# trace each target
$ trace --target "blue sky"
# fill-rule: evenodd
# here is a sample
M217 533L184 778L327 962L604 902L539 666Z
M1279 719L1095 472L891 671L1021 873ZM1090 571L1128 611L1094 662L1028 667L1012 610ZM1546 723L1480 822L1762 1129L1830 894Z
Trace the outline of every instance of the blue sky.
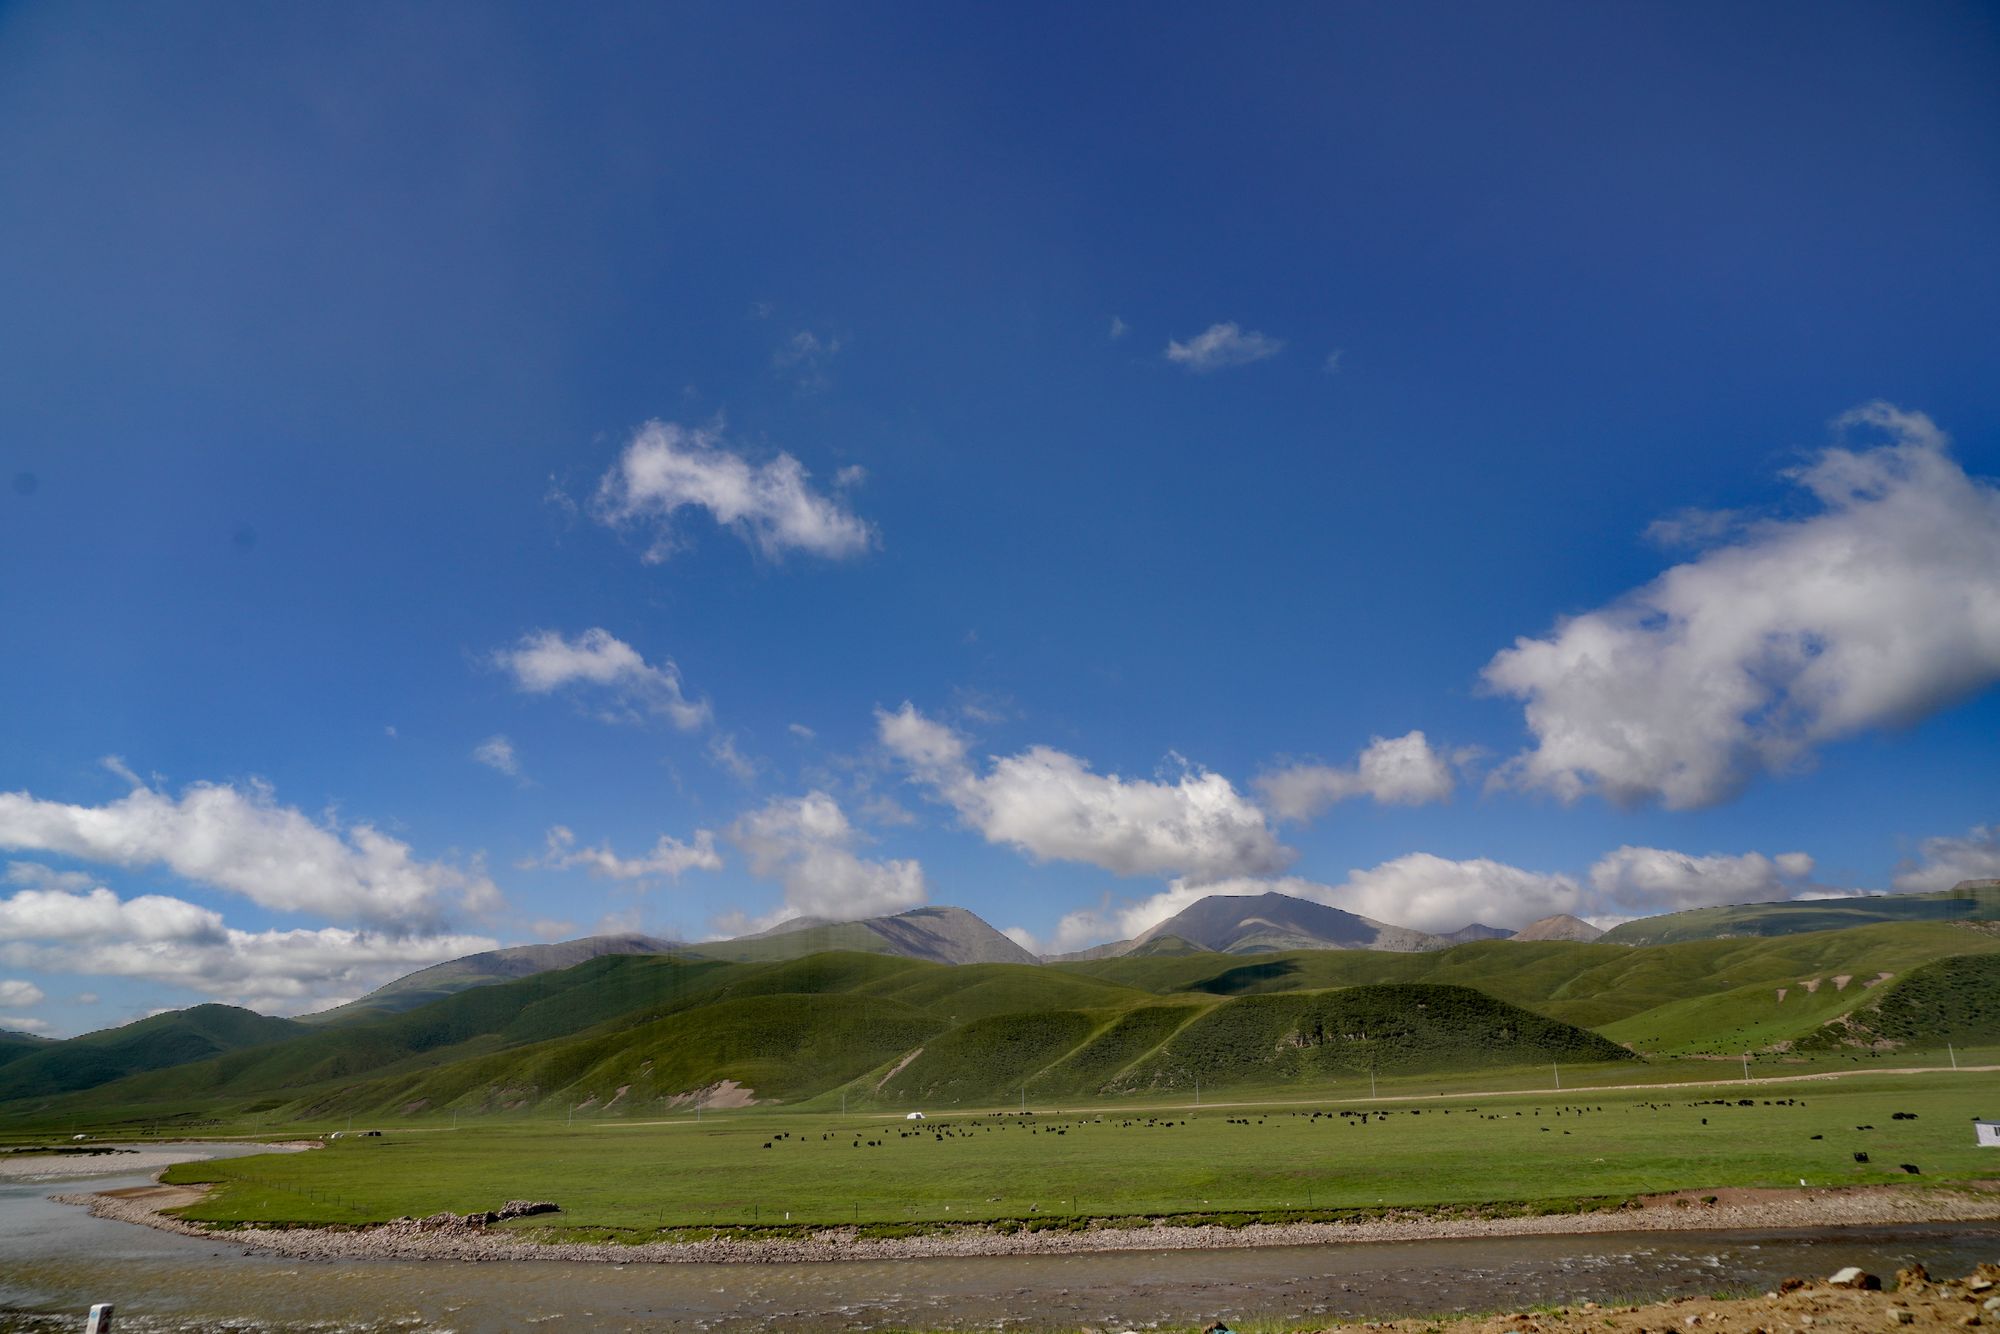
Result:
M329 10L0 6L0 688L0 1026L63 1034L206 998L298 1012L467 949L625 927L693 939L779 920L958 903L1046 951L1122 937L1207 893L1276 887L1426 930L1572 911L1603 920L1713 902L1939 885L2000 870L2000 401L2000 24L1985 6L1690 6L936 7L380 6Z

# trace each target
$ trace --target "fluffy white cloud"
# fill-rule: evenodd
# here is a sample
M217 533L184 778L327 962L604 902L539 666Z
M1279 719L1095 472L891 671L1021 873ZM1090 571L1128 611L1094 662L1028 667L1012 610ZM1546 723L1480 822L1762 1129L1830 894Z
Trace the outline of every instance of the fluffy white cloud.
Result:
M690 843L662 835L647 855L637 858L620 858L608 846L577 848L574 832L560 824L547 831L547 854L540 864L558 869L583 868L595 875L621 880L661 876L676 880L684 872L695 869L714 871L722 869L723 860L715 848L715 836L711 830L697 830Z
M1964 837L1939 836L1925 840L1921 845L1918 859L1902 868L1891 882L1898 892L1925 892L1951 889L1961 880L2000 878L2000 825L1976 826Z
M1249 364L1275 355L1285 346L1282 341L1254 331L1244 332L1234 321L1215 324L1186 342L1170 341L1164 353L1165 358L1196 373L1205 373L1224 368Z
M1366 795L1383 804L1417 805L1448 800L1456 784L1447 758L1432 747L1419 729L1395 738L1374 737L1350 769L1323 765L1294 765L1259 776L1255 781L1267 808L1284 819L1306 821L1339 801Z
M907 702L896 712L876 710L878 740L989 842L1008 844L1037 859L1084 862L1122 875L1183 873L1211 878L1282 870L1293 854L1276 840L1263 813L1221 776L1189 766L1172 782L1095 774L1081 759L1044 745L993 760L983 776L968 765L964 739L947 727L925 717Z
M863 555L876 541L875 530L835 496L813 490L803 465L787 452L758 464L730 448L717 429L653 421L641 426L599 486L594 511L602 521L619 528L649 526L653 537L645 559L656 562L666 559L680 542L674 518L684 508L702 508L767 558L775 560L794 550L834 559Z
M1582 901L1582 887L1570 876L1528 870L1485 858L1453 860L1426 853L1409 853L1368 870L1351 871L1343 884L1328 891L1320 901L1385 922L1433 932L1450 932L1476 921L1511 930L1548 915L1576 911Z
M478 745L472 752L472 759L508 776L518 777L520 773L518 758L511 742L506 736L496 734Z
M736 819L727 835L747 856L754 875L778 880L784 891L784 907L763 919L734 925L756 929L799 916L849 920L903 911L924 904L928 888L919 862L910 859L876 860L861 858L853 850L861 838L835 800L823 791L815 790L799 798L779 798Z
M1697 856L1658 848L1623 846L1601 858L1589 871L1589 883L1597 898L1595 912L1641 915L1713 906L1768 902L1799 897L1815 888L1806 883L1815 865L1812 857L1799 851L1768 857L1760 853Z
M677 666L670 660L649 664L636 649L599 627L571 638L547 629L528 633L512 648L494 652L492 662L512 676L519 691L546 695L573 688L597 688L609 703L598 712L606 721L637 723L651 717L664 717L681 730L694 731L710 721L711 711L706 700L688 700Z
M30 981L17 979L0 979L0 1005L11 1007L31 1007L45 999L45 994L40 987Z
M331 928L246 932L228 927L218 912L181 900L155 894L124 900L101 886L90 890L26 889L0 901L0 962L12 967L143 979L181 986L207 996L269 1012L291 1013L339 1002L422 966L497 947L495 941L479 936L406 934Z
M278 805L269 786L254 782L243 790L228 784L195 784L177 799L143 786L108 804L92 807L43 800L25 792L0 793L0 847L58 854L125 869L161 865L186 880L237 893L265 907L404 928L429 926L440 920L451 903L480 911L498 905L501 895L480 871L414 858L408 845L364 824L317 823L295 809Z
M1790 475L1818 504L1808 516L1749 525L1732 544L1712 548L1611 605L1564 621L1546 639L1518 639L1483 671L1487 687L1522 700L1535 743L1495 777L1572 798L1594 789L1623 804L1656 798L1671 808L1700 807L1729 798L1759 771L1780 771L1801 762L1815 745L1875 726L1909 723L2000 679L2000 489L1968 475L1948 456L1945 437L1925 416L1876 403L1841 418L1839 430L1879 430L1889 442L1870 448L1832 447ZM1678 537L1701 529L1684 516L1673 525Z

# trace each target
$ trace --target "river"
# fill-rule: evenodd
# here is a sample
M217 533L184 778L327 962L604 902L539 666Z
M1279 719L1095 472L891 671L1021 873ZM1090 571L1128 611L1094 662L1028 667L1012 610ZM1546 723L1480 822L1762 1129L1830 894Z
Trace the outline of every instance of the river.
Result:
M115 1301L117 1334L272 1331L290 1334L608 1330L752 1331L1000 1330L1197 1328L1215 1318L1276 1317L1346 1319L1764 1289L1791 1275L1823 1276L1849 1263L1886 1275L1914 1259L1951 1276L2000 1257L2000 1226L1959 1224L1876 1229L1608 1234L1201 1251L773 1265L279 1261L232 1246L91 1217L82 1208L52 1202L49 1194L145 1185L151 1174L118 1169L113 1158L88 1180L0 1182L0 1331L75 1331L91 1302ZM203 1146L202 1157L260 1151L262 1146Z

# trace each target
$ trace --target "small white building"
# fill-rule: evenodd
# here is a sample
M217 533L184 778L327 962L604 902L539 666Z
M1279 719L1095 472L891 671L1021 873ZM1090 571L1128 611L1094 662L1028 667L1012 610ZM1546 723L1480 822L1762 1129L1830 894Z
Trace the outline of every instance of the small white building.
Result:
M1982 1147L2000 1147L2000 1121L1975 1120L1976 1144Z
M925 1113L918 1111L914 1111L907 1114L905 1119L911 1121L917 1121L926 1119Z

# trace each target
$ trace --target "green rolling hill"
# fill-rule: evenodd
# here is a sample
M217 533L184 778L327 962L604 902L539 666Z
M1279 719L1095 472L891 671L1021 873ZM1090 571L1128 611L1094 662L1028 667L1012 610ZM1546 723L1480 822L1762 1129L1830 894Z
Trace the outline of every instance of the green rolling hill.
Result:
M2000 880L1964 881L1949 890L1917 894L1889 894L1705 908L1638 919L1621 924L1599 938L1607 944L1654 945L1723 937L1774 936L1824 931L1877 923L1957 920L2000 921Z
M63 1042L37 1042L0 1065L0 1101L48 1096L87 1089L131 1074L196 1062L227 1052L269 1046L306 1031L299 1023L220 1004L206 1004L143 1019L128 1025L83 1035Z
M55 1045L54 1040L12 1030L0 1029L0 1066L4 1066L14 1061Z
M1483 940L1422 954L1349 949L1225 955L1188 945L1061 965L941 964L884 952L830 951L768 962L611 952L570 967L470 986L403 1012L355 1013L336 1023L302 1024L209 1005L66 1042L40 1044L0 1065L0 1123L22 1125L82 1114L148 1124L248 1115L280 1123L301 1118L537 1114L573 1107L598 1115L648 1116L692 1101L910 1107L1189 1091L1318 1087L1370 1070L1408 1074L1672 1056L1715 1057L1991 1039L2000 997L2000 925L1976 921L1904 921L1801 934L1713 938L1642 947L1568 941Z
M663 954L688 951L684 945L639 934L592 936L558 943L511 947L452 959L404 976L352 1002L302 1017L306 1023L338 1023L407 1011L471 988L572 967L587 960L611 954Z

